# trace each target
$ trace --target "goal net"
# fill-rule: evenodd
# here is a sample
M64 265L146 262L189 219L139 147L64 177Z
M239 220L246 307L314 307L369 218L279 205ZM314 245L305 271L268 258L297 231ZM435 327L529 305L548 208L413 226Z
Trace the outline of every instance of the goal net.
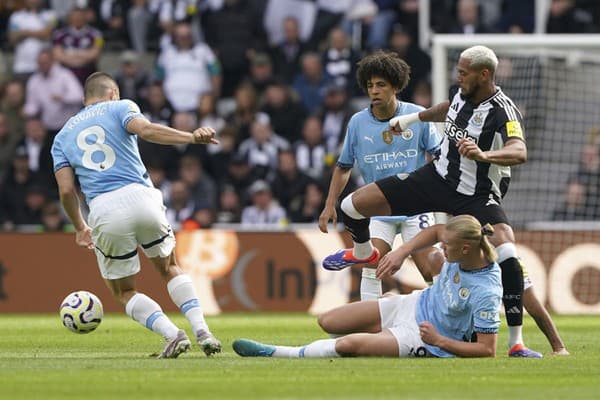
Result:
M524 262L537 270L538 279L534 279L536 288L540 288L555 311L572 312L600 312L600 246L595 245L600 242L600 79L600 41L596 37L584 35L438 35L433 38L433 95L434 103L447 99L449 86L456 80L455 66L461 51L473 45L486 45L495 51L499 59L495 82L517 104L523 115L528 151L527 164L513 167L510 188L502 204L517 234L517 241L529 259Z

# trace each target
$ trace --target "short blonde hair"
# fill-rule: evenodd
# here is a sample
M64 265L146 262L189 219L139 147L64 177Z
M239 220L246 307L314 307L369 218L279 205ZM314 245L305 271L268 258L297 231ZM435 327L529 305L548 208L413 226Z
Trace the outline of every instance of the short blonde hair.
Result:
M487 237L493 235L495 229L488 223L482 227L477 219L470 215L460 215L451 218L446 224L445 228L450 231L457 233L458 237L463 240L471 241L477 243L484 254L485 258L491 261L497 261L497 254L494 248L489 241Z
M470 61L470 66L473 68L485 68L489 69L493 74L497 67L498 63L498 59L494 51L489 48L485 46L480 45L476 45L466 49L460 54L460 58Z

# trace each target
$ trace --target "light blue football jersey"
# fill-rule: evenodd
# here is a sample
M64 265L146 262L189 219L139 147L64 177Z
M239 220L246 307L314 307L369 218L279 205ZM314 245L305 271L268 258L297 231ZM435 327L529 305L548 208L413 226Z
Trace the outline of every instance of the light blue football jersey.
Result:
M70 118L56 136L51 150L55 171L67 166L72 167L79 179L80 185L88 203L97 196L103 193L113 191L129 184L136 183L152 187L148 174L140 156L137 141L137 136L126 130L127 123L134 118L143 117L138 106L130 100L100 102L87 106L74 116Z
M434 156L439 152L441 140L433 124L425 122L413 124L401 135L391 135L389 120L378 120L372 113L369 106L353 116L349 122L341 153L336 164L342 168L351 168L356 164L365 182L370 183L394 175L406 175L422 166L426 163L426 152ZM395 116L404 115L424 110L424 108L412 103L399 102ZM390 216L392 217L376 217L375 219L398 223L408 219L404 217Z
M426 321L430 321L441 335L460 341L470 341L473 332L488 334L498 333L500 322L499 314L503 293L501 279L501 271L499 265L495 262L481 269L470 271L461 270L458 263L445 262L437 282L423 291L417 303L416 310L416 324ZM454 355L443 350L436 346L426 345L427 349L437 357L454 357Z

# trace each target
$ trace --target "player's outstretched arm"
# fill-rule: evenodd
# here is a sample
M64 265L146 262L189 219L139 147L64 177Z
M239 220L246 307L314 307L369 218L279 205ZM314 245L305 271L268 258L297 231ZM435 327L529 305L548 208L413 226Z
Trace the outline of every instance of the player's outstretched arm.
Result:
M127 130L137 135L147 141L160 144L215 144L219 143L215 138L216 132L211 127L202 127L197 129L193 132L187 132L179 130L163 125L151 122L144 118L134 118L127 123Z
M445 224L436 224L420 232L407 242L404 243L396 249L385 255L379 262L376 271L376 277L380 279L386 275L392 275L399 270L405 259L412 253L424 248L432 246L441 240L440 236Z
M495 357L496 353L497 339L497 334L487 334L477 333L477 342L464 342L455 340L441 335L430 322L425 321L419 324L419 328L422 340L426 343L440 348L459 357Z
M420 122L445 122L450 105L449 101L444 101L425 110L392 118L389 123L393 133L399 134L408 128L412 124Z
M55 176L58 184L60 200L62 205L75 228L76 232L76 243L81 246L93 249L94 247L91 236L91 229L86 223L81 213L79 205L79 199L76 192L74 174L71 167L63 167L55 172Z
M336 165L333 172L325 205L319 218L319 229L324 233L328 232L327 224L331 221L335 227L337 223L337 219L336 204L341 193L347 184L348 181L351 174L351 169L343 168Z

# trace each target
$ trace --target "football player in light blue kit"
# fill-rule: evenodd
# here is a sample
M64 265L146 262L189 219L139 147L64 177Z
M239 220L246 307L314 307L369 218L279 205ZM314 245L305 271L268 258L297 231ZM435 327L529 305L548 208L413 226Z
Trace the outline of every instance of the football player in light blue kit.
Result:
M476 218L468 215L452 217L445 225L435 225L419 233L412 239L382 258L377 269L377 276L394 273L410 253L440 241L446 260L438 278L431 287L405 295L384 296L377 301L362 301L341 306L320 316L319 323L327 333L345 336L335 339L324 339L299 347L269 345L246 339L239 339L233 342L233 348L240 356L289 357L387 356L392 357L417 357L424 356L447 357L492 357L496 356L497 336L500 323L499 315L503 292L499 265L495 261L497 256L487 237L493 235L493 227L487 223L483 228Z
M342 150L333 173L325 206L319 218L319 229L326 234L329 220L336 224L337 218L335 207L338 199L349 179L353 165L357 165L365 183L370 183L382 178L394 175L406 175L425 164L428 157L435 156L439 149L440 139L431 123L420 123L412 126L400 136L393 135L388 122L394 117L424 110L421 106L397 100L396 95L406 87L409 79L410 67L394 53L377 52L364 58L358 63L357 76L358 83L368 95L372 105L353 115L349 122ZM371 219L369 227L374 248L363 248L360 243L355 243L353 250L338 255L344 259L344 264L366 264L374 268L365 267L362 271L361 288L361 300L375 299L382 295L381 281L375 277L375 268L377 260L391 250L397 234L401 233L403 241L408 241L420 231L434 224L433 213L425 213L408 218L404 217L376 217ZM424 278L429 282L443 261L440 252L433 248L428 248L415 253L412 257ZM337 270L343 268L334 260L327 259L322 263L326 269Z
M115 298L124 306L127 314L143 326L163 336L167 342L159 358L174 358L190 348L191 343L185 332L174 325L154 300L136 290L135 277L141 268L137 252L139 245L167 283L168 294L192 325L198 343L207 355L221 351L221 344L211 333L206 323L201 306L190 277L179 268L174 255L175 237L167 221L161 192L153 187L138 151L137 137L160 144L201 144L218 143L213 128L199 128L192 132L186 132L150 122L143 116L135 102L120 99L118 86L110 75L98 71L87 78L84 90L84 108L69 120L57 135L51 149L61 202L76 229L76 244L95 250L101 274ZM87 224L82 215L75 186L75 176L79 178L80 185L90 209Z

